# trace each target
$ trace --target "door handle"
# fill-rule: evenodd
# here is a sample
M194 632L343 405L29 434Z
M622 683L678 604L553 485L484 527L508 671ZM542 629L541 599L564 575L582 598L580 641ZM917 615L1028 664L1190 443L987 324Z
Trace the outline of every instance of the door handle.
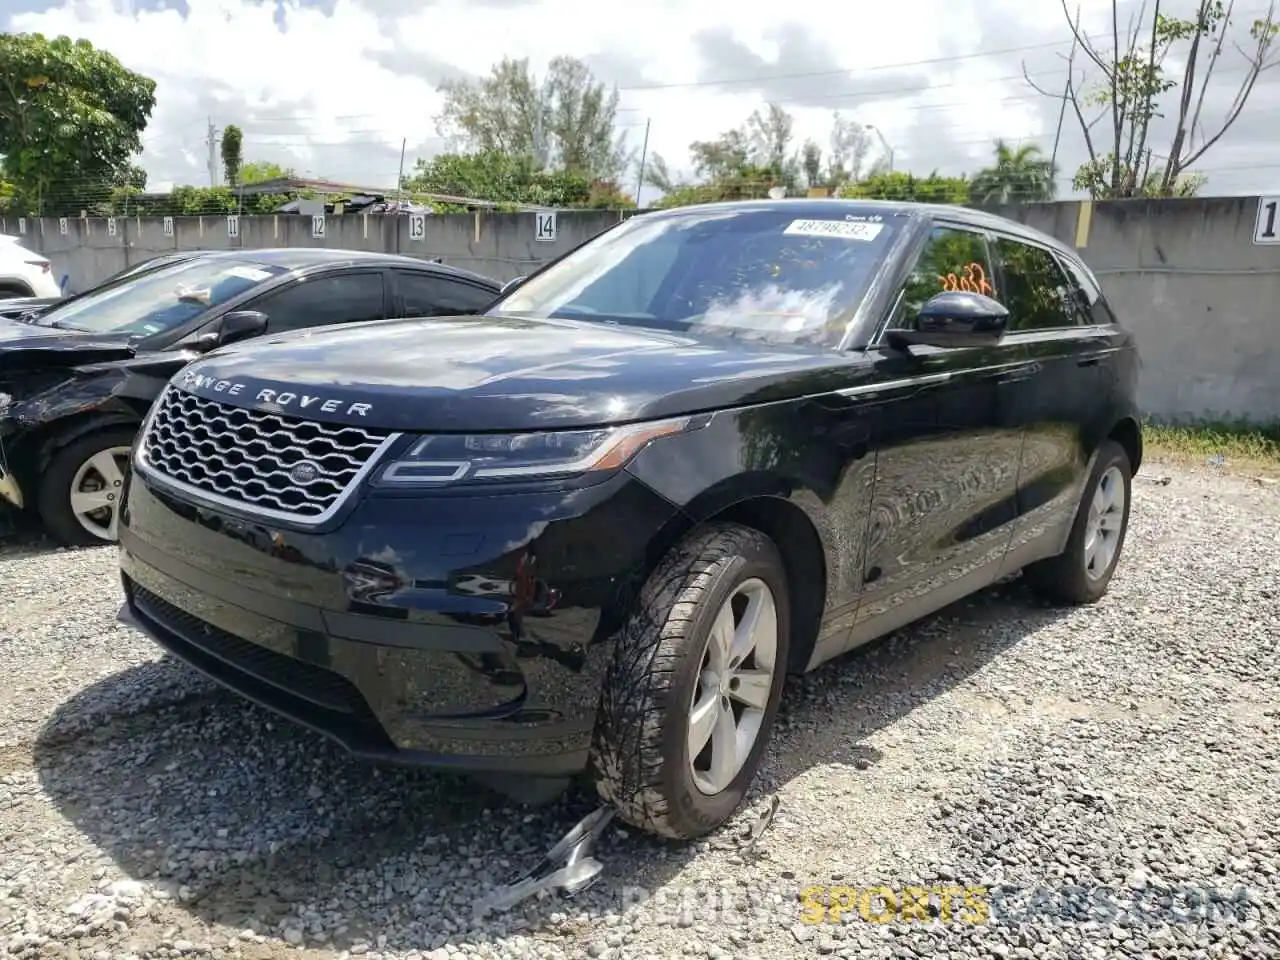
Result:
M1100 357L1094 356L1095 357L1084 358L1077 361L1078 367L1088 367L1097 366L1100 361Z

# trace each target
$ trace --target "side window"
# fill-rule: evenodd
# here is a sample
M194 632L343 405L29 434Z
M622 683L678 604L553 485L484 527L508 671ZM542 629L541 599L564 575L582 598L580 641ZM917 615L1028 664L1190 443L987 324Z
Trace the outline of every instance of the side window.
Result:
M298 281L283 291L269 295L249 305L251 309L264 311L268 317L267 332L273 334L336 323L354 322L380 319L384 318L383 278L381 273L369 272L336 275Z
M1086 316L1073 289L1073 285L1053 255L1046 249L1001 237L996 240L997 253L1002 263L1005 289L1001 299L1010 312L1010 329L1018 332L1078 326L1087 322Z
M397 271L397 284L403 302L402 317L429 317L479 313L497 298L497 293L472 284L425 272Z
M1059 255L1058 259L1065 269L1072 282L1082 308L1088 317L1087 323L1099 325L1115 324L1115 318L1104 298L1099 287L1089 271L1068 257Z
M950 226L936 226L932 231L914 267L905 284L890 326L894 328L913 328L919 311L931 297L945 290L968 290L997 298L986 239L982 233Z

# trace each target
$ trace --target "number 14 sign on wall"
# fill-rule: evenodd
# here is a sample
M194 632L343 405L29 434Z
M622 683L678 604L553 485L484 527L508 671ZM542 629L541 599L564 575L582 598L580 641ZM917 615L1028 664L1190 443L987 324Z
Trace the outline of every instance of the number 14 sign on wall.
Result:
M1256 244L1280 244L1280 197L1260 197L1253 241Z

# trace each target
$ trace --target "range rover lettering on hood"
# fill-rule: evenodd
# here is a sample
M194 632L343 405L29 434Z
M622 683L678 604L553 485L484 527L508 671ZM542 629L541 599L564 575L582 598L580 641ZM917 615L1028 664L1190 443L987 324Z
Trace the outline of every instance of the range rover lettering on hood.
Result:
M288 410L322 412L367 417L372 409L372 404L361 402L351 402L341 399L310 393L261 388L252 397L253 401ZM199 391L231 397L245 396L253 388L244 382L217 378L190 371L181 377L180 386L190 391Z

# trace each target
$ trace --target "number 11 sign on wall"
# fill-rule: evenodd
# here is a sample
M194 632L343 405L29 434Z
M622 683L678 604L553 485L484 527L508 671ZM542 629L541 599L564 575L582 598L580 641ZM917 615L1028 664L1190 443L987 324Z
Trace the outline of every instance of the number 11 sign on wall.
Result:
M1253 241L1255 244L1280 244L1280 197L1260 197Z

